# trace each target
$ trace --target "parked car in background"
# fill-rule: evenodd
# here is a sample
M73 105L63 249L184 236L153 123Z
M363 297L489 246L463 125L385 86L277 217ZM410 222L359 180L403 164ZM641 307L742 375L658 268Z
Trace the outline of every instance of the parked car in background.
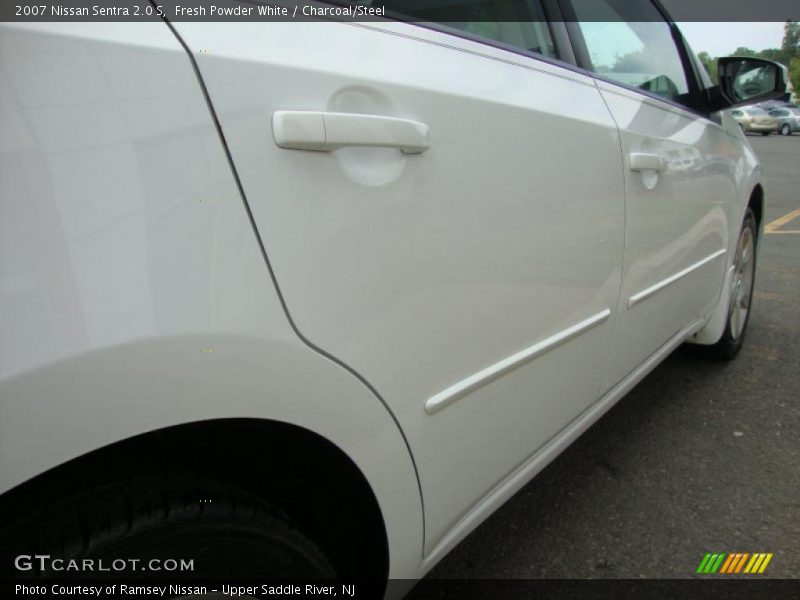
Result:
M777 131L777 120L760 107L753 106L751 107L736 109L731 112L733 117L745 133L760 133L765 136L767 136Z
M800 109L793 107L787 107L783 108L776 108L769 111L769 115L775 119L777 123L777 129L780 134L786 136L790 135L795 132L800 132Z
M779 64L753 58L722 58L718 63L721 85L710 83L676 25L651 1L569 0L578 21L546 20L545 0L389 1L384 5L415 20L286 22L0 23L0 242L0 564L12 569L13 556L49 555L59 559L192 559L196 576L372 579L409 586L578 437L677 347L691 341L719 359L733 359L745 339L765 208L764 169L727 110L784 94ZM60 576L37 565L36 577Z

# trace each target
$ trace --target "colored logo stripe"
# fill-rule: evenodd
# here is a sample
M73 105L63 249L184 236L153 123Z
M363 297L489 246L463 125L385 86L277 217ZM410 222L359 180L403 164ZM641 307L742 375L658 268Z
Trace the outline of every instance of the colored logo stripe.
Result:
M697 569L696 573L710 574L714 574L718 572L721 574L736 574L740 573L753 574L762 574L773 557L773 553L707 553L704 557Z
M727 568L723 568L720 572L729 574L734 573L739 573L744 566L745 562L751 554L748 553L734 553L731 561L727 566Z
M729 554L727 559L722 566L721 571L723 573L727 573L731 565L734 561L734 558L738 555L731 553L733 554Z
M758 554L754 554L752 559L745 569L744 573L763 573L771 559L773 555L772 553L760 553Z
M707 553L701 562L696 572L699 573L716 573L725 557L725 553L715 553L713 554Z

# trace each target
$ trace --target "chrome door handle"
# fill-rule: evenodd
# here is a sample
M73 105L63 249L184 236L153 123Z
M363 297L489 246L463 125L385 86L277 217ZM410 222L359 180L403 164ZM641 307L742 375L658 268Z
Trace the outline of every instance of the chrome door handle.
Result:
M633 152L628 155L629 165L630 170L638 172L647 170L658 171L663 171L667 168L666 160L658 154Z
M319 151L331 151L350 146L383 147L397 148L407 154L417 154L425 152L430 146L429 129L426 124L411 120L373 115L327 112L305 111L276 111L272 117L272 129L275 142L280 148Z

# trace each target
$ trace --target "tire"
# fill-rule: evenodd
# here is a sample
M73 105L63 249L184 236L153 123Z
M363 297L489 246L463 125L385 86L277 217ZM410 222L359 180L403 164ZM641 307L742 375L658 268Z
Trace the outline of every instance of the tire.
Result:
M737 244L734 263L736 267L731 292L728 318L725 330L721 338L716 344L708 346L695 346L703 355L720 360L730 360L734 359L742 347L751 311L755 275L758 235L756 220L753 211L748 207Z
M4 535L4 540L15 539L10 555L29 554L49 554L55 558L100 559L107 565L116 559L143 559L136 567L104 574L109 577L143 579L164 577L194 579L216 578L259 579L305 579L334 578L336 573L320 548L311 540L284 514L253 494L211 480L179 481L144 479L120 482L81 492L30 515L10 538ZM151 559L193 560L192 571L142 571ZM81 573L16 571L10 576L40 579L72 577L103 577L102 573Z
M791 129L789 125L788 124L784 124L781 128L780 130L780 134L784 136L788 136L792 134Z

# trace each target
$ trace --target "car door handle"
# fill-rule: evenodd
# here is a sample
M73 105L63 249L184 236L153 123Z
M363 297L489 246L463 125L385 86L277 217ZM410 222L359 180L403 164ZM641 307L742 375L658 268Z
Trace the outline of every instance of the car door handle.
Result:
M628 155L630 170L638 172L647 170L658 171L664 171L667 165L665 159L658 154L633 152Z
M272 129L275 142L280 148L319 151L331 151L350 146L399 148L405 154L417 154L425 152L430 146L429 128L426 124L412 120L372 115L329 112L299 111L276 111L272 118Z

